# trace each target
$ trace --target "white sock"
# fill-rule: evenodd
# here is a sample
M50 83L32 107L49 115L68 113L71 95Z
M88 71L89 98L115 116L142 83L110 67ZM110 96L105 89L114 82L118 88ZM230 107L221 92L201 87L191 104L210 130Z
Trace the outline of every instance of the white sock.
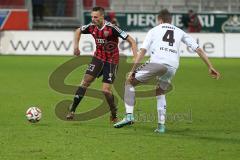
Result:
M163 124L165 124L166 108L166 102L165 95L158 95L160 96L156 96L157 100L157 104L158 118L158 123Z
M126 111L126 113L133 113L135 100L135 88L130 84L126 84L125 87L124 100Z

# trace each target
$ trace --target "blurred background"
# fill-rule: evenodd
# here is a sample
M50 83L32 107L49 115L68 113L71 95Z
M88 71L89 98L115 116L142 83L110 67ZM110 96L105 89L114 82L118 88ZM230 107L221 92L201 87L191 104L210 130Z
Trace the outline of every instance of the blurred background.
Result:
M7 17L7 11L15 10L27 12L28 26L24 29L30 29L37 30L42 29L71 30L78 26L89 22L89 13L93 6L100 6L104 7L111 17L115 16L121 26L126 30L138 30L155 25L151 23L143 22L144 21L150 21L154 18L148 16L148 14L153 14L164 8L169 9L177 18L184 19L190 10L200 15L197 16L201 17L200 22L202 26L201 32L222 32L221 26L218 24L225 21L236 12L237 17L240 10L240 0L0 0L0 18L1 30L18 29L13 27L4 27L3 23ZM175 19L174 23L180 27L184 26L183 22ZM134 16L138 16L136 22L133 20ZM134 13L140 14L144 13L146 15L134 15ZM21 23L22 15L17 23ZM147 23L142 28L141 23ZM132 19L128 17L132 15Z
M106 11L106 19L111 22L117 25L122 29L134 36L138 44L141 44L148 30L158 24L157 19L157 15L160 10L166 8L170 10L173 15L173 19L172 23L178 27L191 34L210 57L240 57L239 49L237 42L240 37L237 33L240 33L240 0L0 0L0 54L51 54L61 55L65 54L69 55L72 54L72 43L73 31L77 28L92 21L90 13L93 6L99 6L104 7ZM91 54L94 50L94 41L89 37L84 35L81 43L83 54ZM123 42L120 45L121 53L130 54L129 46ZM187 56L194 57L193 52L186 48L181 50L182 56Z

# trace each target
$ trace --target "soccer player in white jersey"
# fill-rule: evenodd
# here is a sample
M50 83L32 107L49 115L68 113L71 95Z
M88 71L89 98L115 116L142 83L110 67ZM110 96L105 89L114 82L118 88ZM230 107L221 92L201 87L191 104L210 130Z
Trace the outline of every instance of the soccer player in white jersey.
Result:
M145 39L132 68L125 85L125 92L124 99L126 111L126 114L124 119L113 126L116 128L120 128L126 125L133 124L134 120L133 112L134 108L135 100L135 86L140 83L143 83L152 78L157 76L158 80L156 91L157 105L158 117L158 126L155 132L161 133L165 133L165 124L166 106L166 102L165 95L171 86L171 81L179 65L179 61L180 55L179 51L180 43L183 42L189 47L197 53L207 66L210 74L214 79L219 79L220 73L214 69L211 63L206 55L193 38L180 29L175 26L171 24L172 17L168 10L164 9L165 10L160 11L158 17L159 25L151 29L147 34ZM150 53L150 58L149 62L137 68L138 63L142 60L146 52Z

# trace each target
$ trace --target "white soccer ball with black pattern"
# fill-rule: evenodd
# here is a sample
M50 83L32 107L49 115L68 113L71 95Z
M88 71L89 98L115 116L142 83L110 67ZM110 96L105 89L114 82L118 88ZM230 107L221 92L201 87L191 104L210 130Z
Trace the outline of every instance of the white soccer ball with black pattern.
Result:
M28 121L32 123L34 123L39 122L42 117L42 113L40 109L37 107L30 107L26 112L26 116Z

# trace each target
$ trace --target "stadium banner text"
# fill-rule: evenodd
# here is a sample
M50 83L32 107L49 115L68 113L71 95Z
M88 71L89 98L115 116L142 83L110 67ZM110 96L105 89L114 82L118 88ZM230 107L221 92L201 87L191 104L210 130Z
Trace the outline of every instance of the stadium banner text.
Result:
M73 38L74 32L68 31L4 31L0 33L0 54L9 55L7 54L26 55L73 55ZM209 33L207 34L201 33L190 34L197 42L202 49L206 52L209 57L240 57L240 45L238 45L238 39L240 39L240 34L222 33ZM91 35L81 35L80 45L81 55L93 55L95 48L95 42ZM126 41L120 40L119 46L120 50L120 53L128 56L132 55L130 44ZM146 32L129 32L130 35L135 38L138 48L140 48L146 35ZM196 53L184 45L181 45L179 52L184 57L195 57L198 55Z
M240 33L240 14L222 14L216 13L202 14L202 13L198 15L200 22L202 26L202 32L212 32L219 33L223 32L228 33ZM158 24L157 19L157 13L122 13L116 12L116 17L122 29L128 31L146 31L155 26ZM173 24L180 28L184 27L181 21L182 17L187 15L188 14L178 13L173 13ZM90 12L84 12L84 19L86 24L90 22L91 20L91 16Z

